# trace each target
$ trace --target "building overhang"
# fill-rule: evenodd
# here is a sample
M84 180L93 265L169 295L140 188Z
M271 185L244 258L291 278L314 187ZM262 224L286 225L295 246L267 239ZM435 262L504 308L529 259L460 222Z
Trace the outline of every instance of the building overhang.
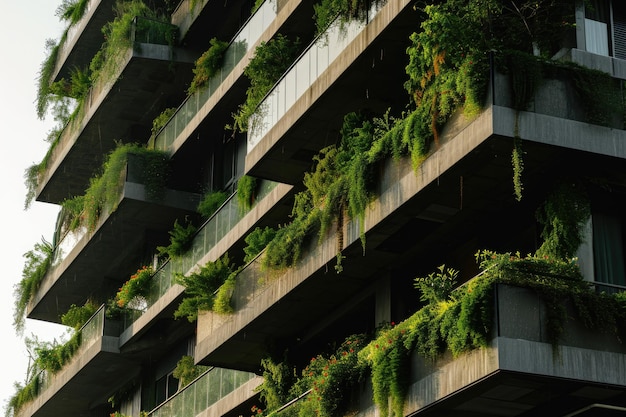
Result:
M109 153L119 143L147 143L154 118L167 107L174 107L180 102L192 75L193 63L196 57L181 50L164 45L137 44L126 53L117 74L111 75L110 81L101 81L92 87L75 119L71 120L60 135L58 142L51 151L44 171L40 177L36 195L38 201L59 204L65 200L84 193L93 177Z
M116 210L105 216L91 232L86 231L67 253L62 254L63 258L49 270L30 302L27 314L29 318L57 322L72 304L83 305L90 296L109 297L146 261L146 253L154 253L158 245L167 246L169 237L168 232L172 229L176 219L183 219L187 216L197 217L196 208L201 196L197 194L173 190L165 190L163 199L158 202L151 201L146 196L146 190L144 185L127 181ZM150 242L150 248L145 247Z

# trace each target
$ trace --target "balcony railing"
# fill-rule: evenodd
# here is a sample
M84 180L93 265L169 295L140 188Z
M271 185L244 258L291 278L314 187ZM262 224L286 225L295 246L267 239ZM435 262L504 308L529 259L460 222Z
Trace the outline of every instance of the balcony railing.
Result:
M193 382L181 390L172 397L149 413L148 416L155 417L194 416L198 415L212 405L247 382L256 377L254 373L240 371L220 368L211 368Z
M316 39L312 43L291 68L274 87L266 97L259 105L256 112L251 117L248 124L248 154L267 133L290 109L295 103L313 84L321 75L344 51L349 45L365 28L383 6L385 2L374 2L367 16L366 22L352 21L344 25L332 24L327 31Z
M110 74L104 71L105 75L100 75L92 85L73 115L63 129L49 151L49 163L61 158L67 144L73 143L85 127L88 116L93 114L102 101L102 95L111 88L119 78L125 63L128 59L128 53L140 43L150 43L160 45L167 45L171 43L166 34L175 27L168 23L159 22L141 17L136 17L133 22L130 38L133 45L124 53L119 53L109 59L114 60L104 64L108 68L114 69L115 74ZM47 175L44 170L40 176ZM39 177L40 183L44 179Z
M105 307L103 304L80 329L80 346L74 354L73 358L77 357L87 350L98 340L105 335ZM52 374L44 370L39 374L39 390L38 395L40 395L54 383L56 374Z
M145 309L139 310L131 310L124 320L123 329L128 328L151 306L157 302L175 283L175 276L189 271L249 212L252 208L246 210L241 208L234 192L219 209L200 227L193 240L191 247L185 255L177 259L166 261L157 271L153 277L149 292L145 297ZM260 182L257 202L266 197L279 183L264 180Z
M208 81L208 85L201 90L187 97L168 122L157 134L155 138L155 148L161 150L168 150L176 139L212 96L225 79L229 76L235 67L252 47L256 45L262 34L276 18L277 12L276 0L266 0L263 4L248 20L231 42L225 53L222 66L218 73Z

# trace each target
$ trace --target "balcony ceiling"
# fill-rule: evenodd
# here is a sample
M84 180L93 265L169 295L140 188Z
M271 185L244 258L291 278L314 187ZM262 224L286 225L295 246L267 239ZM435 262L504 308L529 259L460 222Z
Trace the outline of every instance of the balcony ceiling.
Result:
M110 298L127 279L155 253L156 246L169 244L169 233L176 219L182 219L187 215L196 216L195 209L199 200L199 195L178 192L174 198L175 203L159 204L148 202L128 189L128 182L125 194L118 207L93 233L82 238L70 253L65 255L64 261L49 271L29 307L27 317L52 322L59 322L60 315L65 313L72 304L83 305L88 298L93 296L101 300Z
M587 381L580 381L503 371L499 371L463 390L410 415L416 417L483 417L487 416L510 417L550 416L567 417L626 417L626 392L624 388L591 383Z
M165 46L155 46L159 51L154 58L150 55L155 45L142 44L143 53L135 51L122 70L120 75L112 85L96 96L86 100L91 107L83 122L83 126L79 133L64 135L54 151L37 192L37 200L57 204L69 198L83 194L89 185L90 179L98 172L106 155L115 148L117 142L147 143L154 118L160 114L166 107L175 107L179 105L192 76L193 57L185 55L175 55L177 62L173 62L168 58L169 52L163 54L163 48L169 49Z
M101 28L108 22L112 21L115 18L114 9L115 0L93 0L89 2L91 9L86 11L86 15L68 31L68 38L64 43L63 47L59 49L55 70L52 78L55 82L64 78L68 81L72 71L77 68L80 69L88 68L91 61L96 53L101 47L105 39Z

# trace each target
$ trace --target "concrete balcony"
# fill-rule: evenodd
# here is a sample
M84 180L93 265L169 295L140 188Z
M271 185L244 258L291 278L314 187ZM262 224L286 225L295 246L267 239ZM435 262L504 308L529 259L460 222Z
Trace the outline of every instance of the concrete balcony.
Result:
M96 168L101 166L104 158L115 146L117 142L147 142L154 118L171 102L179 102L192 76L192 68L197 55L163 44L150 43L135 31L133 35L134 45L119 57L119 61L112 65L115 73L102 75L92 87L77 113L64 129L59 138L49 153L45 170L39 179L36 195L37 200L57 204L64 200L84 193Z
M434 363L416 357L412 366L413 383L410 388L405 407L405 415L426 416L449 416L461 414L468 417L489 415L508 416L549 415L568 416L626 416L626 347L615 335L605 334L589 328L579 321L568 320L564 329L564 338L560 341L556 352L546 336L547 308L532 290L497 284L494 302L495 307L496 333L488 347L465 354L458 358L444 357Z
M68 28L66 37L62 41L59 47L55 68L52 77L52 81L56 82L64 78L69 81L71 71L75 68L87 68L95 54L101 47L105 40L102 31L103 26L114 19L114 0L90 0L87 5L84 16L76 24L72 25Z
M382 115L390 108L397 109L404 107L410 98L401 83L388 81L405 79L406 51L410 34L414 31L417 17L407 1L401 0L389 0L371 9L366 22L352 22L344 27L333 25L310 45L261 103L255 116L250 119L248 131L248 152L246 158L246 174L286 183L295 183L300 181L304 172L309 169L312 157L336 139L327 139L340 129L346 112L364 109ZM281 166L280 171L272 168L276 166Z
M55 263L48 272L30 302L27 313L29 318L58 322L60 315L65 313L72 304L81 305L92 295L100 299L109 299L138 267L145 261L146 251L153 253L157 245L167 245L168 232L172 227L176 219L197 215L195 210L200 199L198 194L168 189L164 190L163 197L158 201L152 201L148 196L145 185L137 182L136 165L131 157L122 178L122 187L117 207L112 213L101 213L98 223L93 230L81 229L74 234L69 245L60 244L55 259Z
M38 396L19 410L17 417L49 417L61 415L86 415L91 410L99 406L108 405L107 400L115 389L139 375L141 358L121 355L118 346L120 323L105 318L105 310L103 305L81 329L82 341L80 348L63 368L54 374L41 375Z
M212 152L211 147L216 138L220 138L233 134L225 128L233 122L232 115L244 101L249 81L243 73L250 59L254 56L256 48L261 42L266 42L278 33L287 34L293 38L297 36L304 38L308 37L313 29L311 17L313 10L311 5L301 0L266 0L239 28L237 32L232 38L224 56L222 67L214 77L210 79L207 86L187 97L178 108L176 112L156 136L154 143L157 149L166 150L176 158L187 160L193 160L208 152ZM202 2L208 7L215 7L213 2ZM191 19L194 13L184 15ZM187 2L183 2L179 8L184 6Z
M167 341L162 340L162 334L174 335L183 332L192 334L196 327L185 320L174 320L174 313L181 301L184 293L184 287L175 283L175 274L187 274L210 261L214 261L228 251L235 252L243 247L245 237L254 228L276 223L283 218L288 209L285 203L291 191L291 186L275 183L265 182L260 188L256 203L246 211L240 207L234 193L222 206L198 231L187 254L178 259L170 260L159 268L154 276L149 293L145 297L146 305L144 310L137 310L123 319L120 347L124 352L139 351L148 345L153 352L166 352L169 348ZM171 337L167 339L178 340Z
M514 237L525 236L536 227L533 213L553 186L545 178L561 178L570 175L621 177L623 160L626 156L626 131L594 125L559 115L560 111L573 111L565 97L552 95L550 85L541 94L560 102L558 106L544 103L547 114L539 113L541 99L535 105L535 111L517 112L507 106L499 94L502 86L497 80L495 96L502 105L489 105L477 118L469 120L461 115L454 116L442 131L441 142L415 172L408 161L390 162L380 167L376 199L366 211L363 231L357 221L345 221L342 252L344 256L342 274L336 275L333 268L337 251L336 236L332 235L306 249L301 261L295 266L279 273L256 271L252 265L242 272L233 296L235 314L222 318L210 314L198 323L198 340L195 357L198 363L249 370L255 369L270 347L277 351L289 347L291 352L306 349L306 343L346 319L353 324L373 316L378 281L392 270L399 274L413 274L417 265L432 265L445 254L448 263L452 258L471 262L476 250L488 247L512 247L524 251ZM516 129L523 141L524 159L524 195L521 203L514 199L511 156ZM275 160L267 166L269 174L281 177L285 171L281 161ZM362 249L359 235L365 233L366 247Z

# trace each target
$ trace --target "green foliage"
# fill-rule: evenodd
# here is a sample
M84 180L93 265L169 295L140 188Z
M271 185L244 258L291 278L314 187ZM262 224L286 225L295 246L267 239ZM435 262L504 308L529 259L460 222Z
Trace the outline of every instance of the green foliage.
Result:
M166 257L170 259L177 259L183 256L190 248L198 228L192 222L187 220L187 226L182 226L176 218L173 227L173 229L169 231L170 239L170 244L167 246L157 246L158 257Z
M312 208L310 194L305 192L300 192L295 197L295 202L292 211L293 218L291 222L278 228L274 238L267 244L265 252L261 262L262 268L267 269L279 270L294 266L300 259L304 246L319 229L319 211Z
M57 7L56 14L60 19L71 22L69 24L74 24L78 23L83 16L87 8L89 0L62 0L62 4Z
M79 306L72 304L67 312L61 316L61 323L66 326L72 327L74 330L78 331L93 315L98 309L99 305L89 299L83 306Z
M28 383L23 386L18 383L14 383L15 394L7 401L5 411L5 417L9 417L16 416L24 404L25 404L35 399L39 393L41 382L38 377L33 377Z
M153 268L149 266L143 266L126 281L118 291L116 295L116 302L118 306L123 308L129 306L130 303L138 297L145 297L149 291L152 278L155 272Z
M122 174L128 160L129 155L133 155L140 166L137 181L145 183L147 198L157 201L165 187L169 175L167 154L161 151L150 150L143 146L135 144L119 144L107 157L101 170L101 174L94 177L90 180L90 184L84 195L63 202L62 206L67 208L69 212L82 215L77 223L86 227L90 230L94 230L102 214L113 212L117 208L124 183Z
M38 75L37 83L38 87L37 91L36 111L37 115L40 119L44 119L51 103L59 103L58 97L52 95L50 89L51 79L56 63L59 50L59 44L55 41L51 39L47 39L45 44L46 54L46 58L42 63Z
M59 371L70 361L81 345L81 332L77 331L64 343L51 342L40 343L35 340L31 340L30 343L35 343L34 350L36 356L35 360L37 369L45 370L53 374Z
M286 359L279 363L277 363L270 358L263 358L261 362L263 381L254 391L260 392L260 398L265 406L266 410L276 410L291 399L290 394L290 390L297 380L295 368L288 363Z
M393 324L384 326L378 331L377 337L358 352L359 362L367 365L370 371L373 388L373 399L383 417L388 416L390 411L393 416L403 416L403 408L409 382L410 356L410 350L404 343L404 337L406 333L406 324L397 327Z
M323 33L333 24L338 24L342 30L351 20L365 21L368 12L372 6L371 2L363 0L322 0L314 5L314 18L316 26L316 34L319 35ZM374 4L382 3L382 1L375 1Z
M244 249L245 256L244 257L244 263L248 263L258 255L276 235L276 230L268 226L264 228L257 227L244 238L247 245Z
M426 277L421 277L415 278L415 286L420 292L420 299L425 302L434 303L446 301L450 298L452 291L456 285L459 271L452 268L446 268L445 265L441 265L436 272L433 272Z
M536 255L560 258L572 258L583 241L583 229L591 214L589 199L584 189L578 184L566 182L560 182L536 213L537 219L543 226L541 234L543 241Z
M24 327L26 309L30 300L37 290L46 274L51 266L54 252L54 246L42 237L41 242L36 243L33 249L27 252L23 255L25 262L22 271L22 279L14 288L15 305L13 325L18 334L22 334Z
M247 131L250 126L248 126L249 120L255 113L259 111L258 107L262 100L293 62L301 48L299 39L291 40L284 35L278 34L276 37L268 41L263 41L256 47L254 57L249 62L244 71L244 73L250 81L250 85L246 92L246 100L233 115L234 119L234 129L242 132Z
M208 49L196 60L194 69L193 70L194 76L188 90L188 96L206 87L210 79L216 75L222 66L223 62L224 54L229 44L227 42L212 38Z
M236 283L236 277L240 270L236 270L231 273L226 280L218 289L216 293L214 298L212 310L216 313L224 315L233 313L234 309L231 303L232 295L235 289Z
M171 107L164 110L154 119L152 123L151 134L151 139L155 138L156 136L163 127L167 125L172 116L175 114L177 109L173 107Z
M195 365L193 356L184 355L178 362L176 367L173 372L173 376L179 380L179 390L190 384L192 382L198 377L209 369L209 367L200 365Z
M257 186L257 182L256 178L248 175L244 175L239 178L237 185L237 198L239 205L240 209L244 212L250 210L254 202L256 195Z
M570 72L573 86L580 99L580 103L584 106L584 112L587 122L604 126L611 126L612 117L617 116L623 116L624 110L624 102L621 96L619 81L615 80L610 74L597 70L577 66Z
M227 193L223 191L210 191L205 193L202 199L197 208L197 210L204 219L210 218L222 205L229 197Z
M175 318L187 317L190 323L197 320L199 310L213 310L217 290L224 284L231 275L237 272L231 263L227 253L220 258L213 262L210 261L196 271L186 276L178 273L175 277L175 282L185 287L184 297L174 314Z

